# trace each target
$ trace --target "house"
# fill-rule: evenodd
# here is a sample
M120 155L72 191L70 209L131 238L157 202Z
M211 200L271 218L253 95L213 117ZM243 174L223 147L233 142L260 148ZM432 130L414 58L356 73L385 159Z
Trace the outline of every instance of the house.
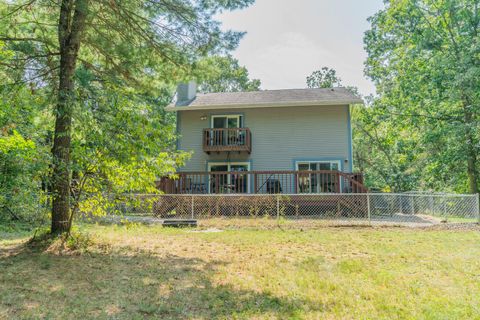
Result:
M192 156L179 171L176 179L166 178L162 180L160 188L167 193L190 193L194 194L211 193L255 194L282 193L294 194L301 193L357 193L366 191L361 174L352 174L352 133L350 118L350 109L352 104L363 104L362 100L345 88L271 90L251 92L241 92L197 94L195 82L179 85L177 93L177 101L165 109L170 112L177 112L178 149L192 152Z

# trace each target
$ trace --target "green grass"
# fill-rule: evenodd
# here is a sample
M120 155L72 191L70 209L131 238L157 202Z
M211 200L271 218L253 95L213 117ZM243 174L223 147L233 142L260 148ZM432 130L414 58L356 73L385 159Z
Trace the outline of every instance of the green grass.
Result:
M158 226L83 226L83 230L91 234L93 243L85 253L70 252L58 253L53 250L31 249L25 245L26 235L23 231L0 237L0 318L10 319L23 318L73 319L80 318L130 319L339 319L480 319L480 233L473 231L433 231L387 228L380 229L360 228L323 228L316 230L234 230L212 233L193 232L188 229L164 229Z

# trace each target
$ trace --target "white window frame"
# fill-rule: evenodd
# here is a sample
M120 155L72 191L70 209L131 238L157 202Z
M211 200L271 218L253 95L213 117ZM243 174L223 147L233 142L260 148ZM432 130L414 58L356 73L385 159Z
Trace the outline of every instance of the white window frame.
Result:
M299 169L299 165L302 164L309 164L314 163L318 164L323 163L329 163L330 165L330 169L328 169L333 171L331 164L333 163L337 163L338 167L338 171L342 171L341 165L341 161L339 160L297 160L299 161L295 161L296 171L300 171ZM311 193L321 193L319 189L321 185L317 184L316 187L316 192L308 192ZM297 190L300 190L300 181L298 181L297 184ZM340 181L340 189L342 189L342 181ZM316 171L320 170L321 169L317 169Z
M234 165L246 165L247 167L247 171L251 171L251 163L249 162L209 162L208 165L208 172L211 172L211 167L219 165L220 166L227 166L227 172L231 172L231 166ZM250 175L247 175L247 194L251 194L250 181ZM227 177L227 184L231 184L231 176L230 173ZM208 193L210 193L210 176L209 174Z
M300 161L296 161L296 170L299 171L299 165L301 164L322 163L328 163L332 164L333 163L337 163L338 165L338 171L341 171L341 161L339 160L317 160L319 161L313 160L308 160L304 161L302 160L298 160ZM328 170L333 170L330 165L330 169Z
M223 115L220 114L216 115L212 115L211 117L210 128L214 129L214 119L217 118L227 118L227 122L228 124L228 119L237 119L237 122L239 126L239 128L241 128L243 124L241 122L242 115L240 114L227 114Z

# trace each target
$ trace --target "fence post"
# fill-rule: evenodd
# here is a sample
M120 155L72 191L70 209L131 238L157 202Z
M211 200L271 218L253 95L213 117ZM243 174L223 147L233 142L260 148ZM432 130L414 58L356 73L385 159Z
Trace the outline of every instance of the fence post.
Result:
M410 195L410 201L411 211L412 215L415 215L415 204L414 200L413 195Z
M480 194L477 193L475 197L476 201L475 202L476 209L478 220L479 225L480 223Z
M434 202L433 197L431 194L429 198L430 210L430 215L433 216L434 214Z
M404 201L403 195L395 195L399 198L400 214L403 214L403 199Z
M447 208L446 204L447 196L445 195L442 197L443 201L443 214L445 222L448 222L447 213Z
M277 199L277 219L281 218L280 217L280 197L277 193L276 201Z
M191 219L194 219L194 195L192 195L191 204Z
M370 195L371 194L367 193L367 209L368 221L371 226L371 214L370 199Z

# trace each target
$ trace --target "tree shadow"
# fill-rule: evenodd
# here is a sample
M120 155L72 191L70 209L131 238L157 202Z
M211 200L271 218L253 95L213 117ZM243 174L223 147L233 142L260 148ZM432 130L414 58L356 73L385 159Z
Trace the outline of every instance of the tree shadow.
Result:
M311 301L278 297L270 293L236 288L231 284L220 284L215 278L228 262L222 261L207 261L200 259L182 257L172 254L159 256L154 253L131 248L120 251L103 253L99 252L80 255L55 255L19 246L16 254L0 255L0 315L9 318L59 318L63 319L76 318L112 318L121 319L144 318L179 319L222 319L262 317L271 318L297 318L306 308L310 311L322 311L319 305Z

